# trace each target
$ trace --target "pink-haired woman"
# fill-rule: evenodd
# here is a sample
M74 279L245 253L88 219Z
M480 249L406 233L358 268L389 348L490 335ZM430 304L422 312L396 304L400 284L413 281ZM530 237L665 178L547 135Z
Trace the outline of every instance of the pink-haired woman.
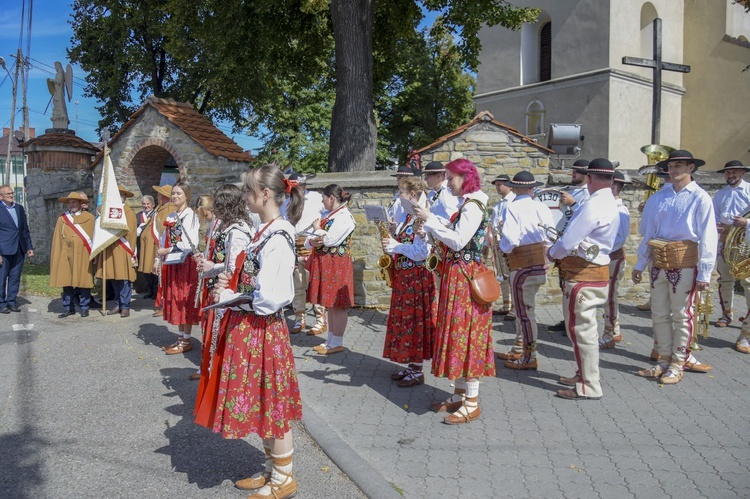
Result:
M468 160L460 159L446 164L446 177L451 194L459 197L459 211L452 216L449 226L443 225L438 218L427 209L419 207L415 209L419 218L424 221L424 230L433 237L442 254L442 261L439 268L440 282L436 336L434 342L432 374L454 380L455 392L448 400L432 403L431 408L437 412L446 411L450 413L443 421L447 424L457 424L466 423L478 418L481 413L478 403L479 377L495 375L494 355L491 334L491 307L474 302L471 297L470 285L468 279L486 268L482 262L482 248L489 219L486 208L489 197L480 190L481 182L476 166Z

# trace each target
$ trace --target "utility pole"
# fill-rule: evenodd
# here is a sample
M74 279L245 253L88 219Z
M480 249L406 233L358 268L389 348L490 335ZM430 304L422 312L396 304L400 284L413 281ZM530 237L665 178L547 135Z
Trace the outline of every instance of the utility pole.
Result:
M10 120L10 130L5 166L4 184L10 185L10 175L12 167L11 160L11 154L12 142L14 138L14 121L16 109L16 102L18 86L17 86L19 75L20 62L23 58L20 46L17 53L17 60L15 68L15 76L12 82L13 86L12 97L11 115Z

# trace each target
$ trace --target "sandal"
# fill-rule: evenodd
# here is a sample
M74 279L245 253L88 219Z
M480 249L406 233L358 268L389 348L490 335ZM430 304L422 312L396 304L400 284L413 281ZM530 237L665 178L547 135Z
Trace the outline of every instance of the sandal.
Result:
M424 374L420 371L411 371L408 375L398 382L398 386L401 387L406 388L424 384Z
M572 400L598 400L602 397L594 397L582 396L577 394L576 390L572 389L564 389L562 390L558 390L556 394L557 397Z
M580 376L577 374L572 377L562 377L562 376L558 379L558 383L565 386L576 386L576 384L580 382Z
M162 346L161 349L162 350L164 351L178 347L180 345L181 339L176 340L173 344L166 346Z
M605 337L607 336L602 336L599 340L599 350L614 349L615 347L615 341L613 338Z
M644 370L639 370L637 374L642 377L651 378L657 378L662 376L665 372L665 368L658 364L648 369Z
M429 407L433 412L454 412L458 410L463 404L463 400L464 392L455 393L450 397L444 401L440 401L432 402ZM460 397L458 401L453 401L453 398L456 396Z
M175 346L173 346L166 349L165 352L166 355L173 355L188 352L192 350L192 344L189 340L185 341L181 341Z
M732 321L732 319L726 316L722 316L719 320L716 321L715 326L721 328L726 328Z
M422 372L421 369L418 371L416 370L414 365L410 363L407 367L399 371L395 372L390 375L390 378L395 381L400 381L405 378L409 375L416 372Z
M475 399L473 401L465 403L457 410L444 418L443 423L450 425L457 425L467 423L477 419L481 416L481 409Z
M666 385L675 384L682 380L683 376L683 371L680 369L670 367L659 379L660 383Z

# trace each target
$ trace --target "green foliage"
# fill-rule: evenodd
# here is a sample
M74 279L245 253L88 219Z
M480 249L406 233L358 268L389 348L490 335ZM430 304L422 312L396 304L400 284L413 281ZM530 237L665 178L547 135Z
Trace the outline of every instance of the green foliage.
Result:
M258 156L306 171L326 169L335 87L330 0L74 0L71 23L74 34L68 56L88 73L85 94L100 100L101 124L114 130L127 120L149 94L193 103L198 111L214 119L227 120L266 142ZM468 72L476 71L480 43L477 35L481 26L499 24L514 29L535 19L539 10L518 8L504 0L376 0L373 20L373 68L374 98L379 127L377 161L381 166L396 158L402 162L411 148L428 143L470 118L474 111L471 97L475 80ZM425 10L442 13L429 33L420 33L417 28Z

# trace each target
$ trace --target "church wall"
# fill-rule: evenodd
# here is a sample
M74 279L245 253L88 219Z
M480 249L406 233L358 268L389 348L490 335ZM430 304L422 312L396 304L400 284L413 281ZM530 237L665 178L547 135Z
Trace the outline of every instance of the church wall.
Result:
M683 45L682 41L683 25L683 1L667 0L629 0L621 1L611 2L611 13L609 31L610 46L609 66L620 70L633 73L650 80L653 76L653 69L627 65L622 64L622 57L627 56L638 57L649 59L653 59L653 31L651 27L646 28L641 34L641 11L644 4L651 4L654 8L658 17L662 19L662 52L664 61L683 64ZM683 74L666 71L662 73L663 82L682 86Z
M573 78L560 82L548 82L526 87L515 92L510 92L476 98L477 110L489 110L497 119L510 125L525 133L525 114L528 104L536 98L543 103L545 110L545 133L550 123L584 123L582 133L585 138L583 142L581 158L606 157L608 153L609 113L609 86L607 72L582 78Z
M651 143L652 99L652 84L650 80L638 80L622 75L617 75L611 80L609 100L609 147L606 157L620 162L622 168L635 169L646 164L646 156L640 151L640 147ZM681 124L680 120L682 93L678 89L664 87L662 95L662 110L660 142L664 145L679 147Z
M686 94L683 101L682 124L682 146L708 162L707 168L717 169L733 158L750 165L750 72L741 72L750 62L750 44L727 34L727 7L741 9L727 1L704 2L699 0L686 0L685 47L685 64L691 64L694 70L685 77ZM746 23L750 25L750 14L740 11L737 15ZM744 36L750 40L750 29L746 28Z
M563 77L607 67L609 63L608 39L607 34L609 23L609 0L571 0L564 2L557 0L528 1L522 0L513 3L518 6L540 8L550 17L552 24L552 79ZM513 31L499 26L482 28L479 35L483 46L480 56L480 64L477 75L477 94L519 87L521 83L521 31ZM528 29L531 25L526 25L523 29Z

